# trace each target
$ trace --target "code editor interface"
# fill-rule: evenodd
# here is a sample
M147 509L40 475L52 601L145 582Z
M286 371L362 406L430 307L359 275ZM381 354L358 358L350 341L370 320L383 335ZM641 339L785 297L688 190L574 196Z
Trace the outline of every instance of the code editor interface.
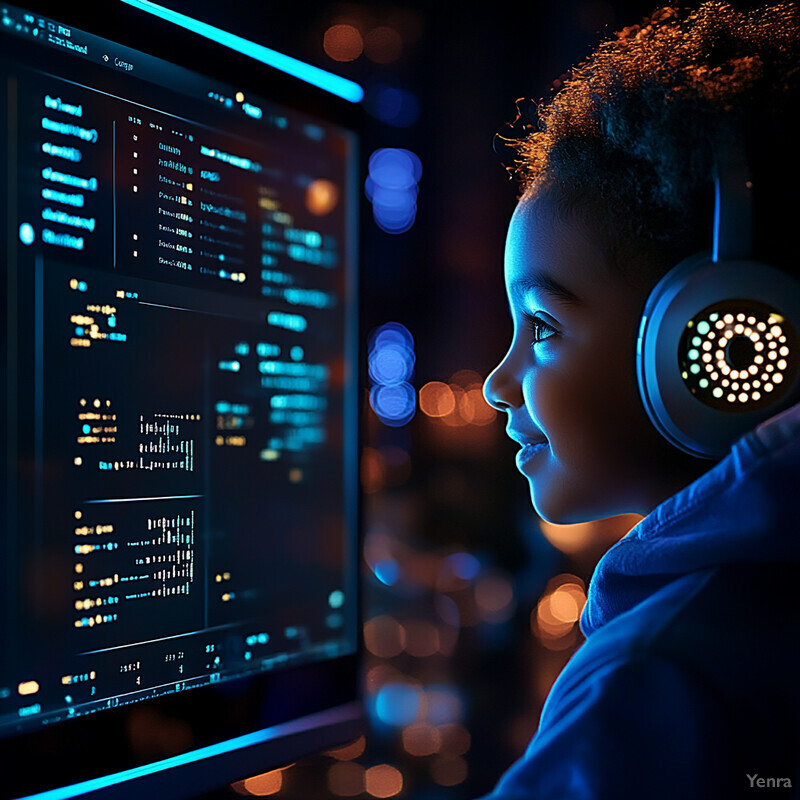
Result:
M348 568L355 546L349 480L356 439L352 369L355 244L355 139L349 131L18 8L3 6L0 33L0 91L2 102L4 321L4 530L0 546L0 737L49 722L305 661L333 658L356 650L354 577Z

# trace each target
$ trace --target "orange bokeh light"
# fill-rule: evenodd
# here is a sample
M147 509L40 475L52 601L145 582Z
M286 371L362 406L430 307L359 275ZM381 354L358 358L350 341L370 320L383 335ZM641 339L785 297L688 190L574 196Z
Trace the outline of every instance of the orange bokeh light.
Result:
M364 42L358 29L348 24L336 24L326 30L323 39L323 48L326 54L334 60L341 62L353 61L360 56L364 48Z
M498 612L504 610L512 603L514 595L512 583L507 577L496 573L487 575L479 580L475 587L475 598L477 606L483 611L490 613Z
M437 753L442 749L442 734L438 728L427 723L415 723L406 727L402 733L402 738L404 749L413 756L423 757Z
M372 654L382 658L392 658L402 652L405 646L406 634L404 627L389 615L380 615L364 623L364 642L366 647Z
M405 623L406 638L405 649L411 656L420 657L427 657L438 653L440 645L440 638L438 628L429 622L418 620Z
M466 389L477 387L481 387L483 383L483 379L477 371L469 369L462 369L454 373L450 378L450 382L458 385Z
M497 413L485 400L482 389L483 379L475 370L463 369L451 375L450 382L432 381L424 385L420 391L420 408L427 416L439 419L447 425L453 427L462 427L466 425L486 426L495 420Z
M586 594L584 584L577 576L562 574L552 579L531 615L531 627L534 634L538 636L549 649L563 649L572 645L577 639L576 627L586 601Z
M369 31L364 38L364 54L375 63L385 64L396 60L401 54L403 46L402 37L398 31L388 26L379 26Z
M272 771L246 779L243 783L243 787L249 794L257 796L267 796L275 794L279 792L283 785L283 778L282 769Z
M353 797L362 794L364 790L364 767L353 762L340 762L331 766L327 775L327 781L328 787L332 794L345 797Z
M365 778L365 786L367 793L378 798L388 798L396 795L403 789L403 777L401 772L396 768L387 764L382 764L371 767L366 771Z
M386 476L387 466L384 457L380 451L369 447L364 447L362 452L361 465L361 481L364 492L368 494L375 493L383 489L386 483Z
M477 387L474 387L467 390L459 399L459 411L462 418L465 422L478 425L485 425L490 424L494 421L497 412L485 400L482 389Z
M465 397L467 393L463 387L452 382L448 387L454 396L455 406L452 412L442 417L443 421L448 425L456 427L462 427L468 423L462 417L460 411L463 406Z
M470 749L471 743L471 737L467 729L463 726L457 723L446 723L438 727L442 737L442 753L453 756L462 755Z
M322 179L318 179L311 182L306 190L305 197L305 201L307 209L316 216L323 216L329 213L337 206L339 199L339 189L335 184L328 180Z
M431 771L433 779L437 784L444 786L454 786L464 781L467 776L467 763L463 758L459 757L438 756L433 762L431 766Z
M427 383L420 389L419 396L420 409L428 416L437 418L444 417L453 412L456 407L455 397L450 387L445 383L438 381L432 381Z
M327 755L339 761L349 761L362 755L365 749L365 737L362 736L353 742L343 747L328 751Z

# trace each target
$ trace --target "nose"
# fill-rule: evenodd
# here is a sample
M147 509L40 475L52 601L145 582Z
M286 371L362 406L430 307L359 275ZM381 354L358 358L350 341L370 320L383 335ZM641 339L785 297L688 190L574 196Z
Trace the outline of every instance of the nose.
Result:
M510 350L503 359L487 378L483 387L483 393L486 400L492 407L499 411L505 411L520 407L524 402L521 385L512 367L511 360L512 350Z

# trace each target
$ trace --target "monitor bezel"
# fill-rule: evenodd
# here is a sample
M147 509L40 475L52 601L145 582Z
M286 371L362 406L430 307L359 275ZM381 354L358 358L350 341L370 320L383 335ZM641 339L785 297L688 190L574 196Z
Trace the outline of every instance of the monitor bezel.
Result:
M359 696L361 613L357 621L359 643L355 654L272 673L230 681L226 691L254 710L248 720L202 733L189 750L147 764L122 748L98 767L87 767L86 753L92 742L104 741L109 752L114 745L123 743L129 708L119 708L63 722L15 737L0 739L0 763L4 764L0 793L1 798L137 797L148 790L158 796L188 798L238 779L284 765L298 758L351 741L363 732L364 718ZM363 129L363 108L236 51L121 2L109 3L102 16L87 3L67 7L49 0L22 0L14 5L75 28L172 63L293 109L339 125L360 136ZM208 685L185 693L143 701L161 713L191 720L194 732L200 731L203 703L212 697L219 701L218 690ZM359 286L356 266L352 316L346 322L358 333L350 336L350 354L354 364L351 392L363 383L359 368L362 337L358 328ZM360 495L356 473L349 480L354 516L356 551L360 552ZM297 694L298 688L316 687L298 704L289 709L279 700ZM254 711L267 705L273 710L262 717ZM358 155L358 182L363 178L364 166ZM355 456L361 451L360 440L354 450ZM354 424L360 435L361 425L359 419Z

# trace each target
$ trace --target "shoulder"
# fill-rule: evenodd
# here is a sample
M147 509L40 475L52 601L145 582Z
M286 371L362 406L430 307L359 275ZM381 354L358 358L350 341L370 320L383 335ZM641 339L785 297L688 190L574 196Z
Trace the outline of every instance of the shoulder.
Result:
M713 693L681 666L660 656L642 652L597 661L592 672L576 679L568 665L548 699L538 731L525 754L504 776L491 798L535 798L539 800L593 800L597 798L668 800L720 800L735 797L735 777L730 770L733 763L725 711Z

